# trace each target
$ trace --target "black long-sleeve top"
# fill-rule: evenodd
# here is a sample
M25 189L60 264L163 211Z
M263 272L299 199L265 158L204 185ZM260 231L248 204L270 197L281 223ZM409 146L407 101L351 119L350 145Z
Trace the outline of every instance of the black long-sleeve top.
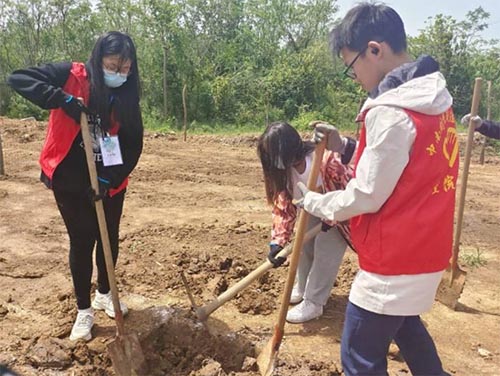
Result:
M65 94L62 89L68 78L73 64L65 62L18 70L12 73L8 79L8 84L21 95L38 106L45 109L54 109L59 107L64 100ZM109 181L111 187L115 188L119 186L135 167L142 152L143 140L143 127L141 114L138 112L135 119L130 119L134 124L133 130L120 126L118 134L123 162L122 165L104 167L101 161L95 162L99 176ZM41 180L50 188L75 192L87 190L90 186L88 171L81 133L75 139L67 155L57 167L51 180L42 172ZM120 100L121 88L110 89L110 101Z

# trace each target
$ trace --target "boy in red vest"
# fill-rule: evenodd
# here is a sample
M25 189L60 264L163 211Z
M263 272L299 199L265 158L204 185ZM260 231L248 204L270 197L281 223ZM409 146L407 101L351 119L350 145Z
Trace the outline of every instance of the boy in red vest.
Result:
M413 375L445 375L435 346L419 315L432 307L436 291L451 254L456 181L458 168L458 144L452 110L452 100L436 61L424 55L413 61L407 53L406 35L401 17L391 8L382 4L362 3L351 9L342 21L330 34L330 44L334 52L340 56L346 65L344 73L370 93L360 112L359 119L363 123L355 163L355 176L343 190L321 194L307 191L305 185L299 185L303 193L302 206L312 215L329 220L344 221L350 219L352 240L358 253L360 269L353 283L349 298L341 344L342 364L346 375L387 375L387 351L392 340L396 342ZM343 140L332 125L318 124L315 131L315 139L321 139L328 133L329 147Z

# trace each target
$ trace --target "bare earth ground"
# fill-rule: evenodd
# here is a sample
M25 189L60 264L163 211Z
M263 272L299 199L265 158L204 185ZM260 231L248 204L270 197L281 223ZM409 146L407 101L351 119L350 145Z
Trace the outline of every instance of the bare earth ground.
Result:
M177 272L184 269L198 304L205 304L254 269L265 259L270 231L270 211L265 202L260 168L255 151L255 137L190 136L186 143L174 135L146 134L144 153L130 182L121 229L121 251L117 272L122 297L132 310L126 320L127 329L138 333L152 375L258 375L255 360L259 350L269 340L277 314L287 268L274 269L211 315L206 327L197 322ZM76 312L68 264L68 239L51 193L39 181L38 157L45 134L45 123L15 121L0 117L0 135L3 141L6 175L0 178L0 363L7 364L22 375L114 375L106 347L115 334L114 322L101 312L97 313L92 342L75 344L67 340ZM467 268L467 282L456 312L437 302L423 318L434 338L446 370L455 375L500 375L500 158L489 149L486 165L479 166L475 155L471 168L462 236L461 254L484 261L485 265ZM357 269L355 254L348 252L323 317L303 325L286 325L276 375L342 375L339 355L341 328L350 284ZM388 364L391 375L408 375L410 371L392 346Z

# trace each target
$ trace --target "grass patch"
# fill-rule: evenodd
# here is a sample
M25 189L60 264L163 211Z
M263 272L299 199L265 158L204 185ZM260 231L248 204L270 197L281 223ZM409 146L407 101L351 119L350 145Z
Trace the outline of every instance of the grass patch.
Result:
M475 249L469 248L464 249L460 255L460 259L463 263L472 268L483 266L487 264L487 261L484 256L482 251L478 248L480 247L475 247Z
M187 129L187 134L222 134L227 135L250 134L261 134L266 127L265 123L254 124L250 123L246 124L240 124L216 122L203 122L193 121L188 124ZM183 125L174 119L161 120L157 117L146 114L143 115L144 126L146 130L154 132L183 134ZM296 118L288 122L300 132L310 132L311 130L308 125L310 121L321 119L317 113L311 112L309 113L302 113ZM357 128L357 123L352 121L339 124L334 124L340 130L341 134L351 135L355 133Z

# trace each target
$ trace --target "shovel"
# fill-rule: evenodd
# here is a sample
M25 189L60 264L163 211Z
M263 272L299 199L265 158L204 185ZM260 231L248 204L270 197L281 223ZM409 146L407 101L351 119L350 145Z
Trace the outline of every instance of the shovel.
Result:
M278 316L278 322L276 323L272 337L257 358L257 362L261 375L266 376L272 375L274 371L279 350L284 333L284 327L291 294L299 261L308 221L310 215L304 210L302 210L299 217L296 235L293 246L287 278ZM317 187L317 179L326 143L326 137L322 142L317 145L313 159L311 172L309 176L307 186L309 190L315 191Z
M123 315L120 307L111 249L103 204L103 200L97 200L95 205L101 239L103 246L106 267L111 291L117 329L117 335L115 339L108 344L108 352L112 361L115 372L119 376L145 375L146 369L146 364L139 340L136 334L125 334ZM81 130L86 156L87 163L92 187L95 192L99 192L99 188L92 144L92 141L89 129L86 115L82 110L81 119Z
M197 306L189 288L185 277L182 273L181 276L182 280L192 306L197 316L200 321L205 321L209 316L212 313L247 287L255 280L264 274L274 266L267 258L261 265L238 282L218 296L212 301L201 307ZM303 243L307 242L316 236L321 230L321 222L308 231L304 236ZM292 251L292 243L281 250L276 257L288 257Z
M466 150L464 160L464 165L462 175L457 219L452 256L450 264L444 274L437 292L436 299L453 310L455 310L457 304L464 287L466 276L466 272L459 267L458 262L459 250L466 194L468 175L475 128L472 124L472 118L477 115L481 94L482 78L476 78L474 87L471 111L471 118L468 128L468 135L466 143Z

